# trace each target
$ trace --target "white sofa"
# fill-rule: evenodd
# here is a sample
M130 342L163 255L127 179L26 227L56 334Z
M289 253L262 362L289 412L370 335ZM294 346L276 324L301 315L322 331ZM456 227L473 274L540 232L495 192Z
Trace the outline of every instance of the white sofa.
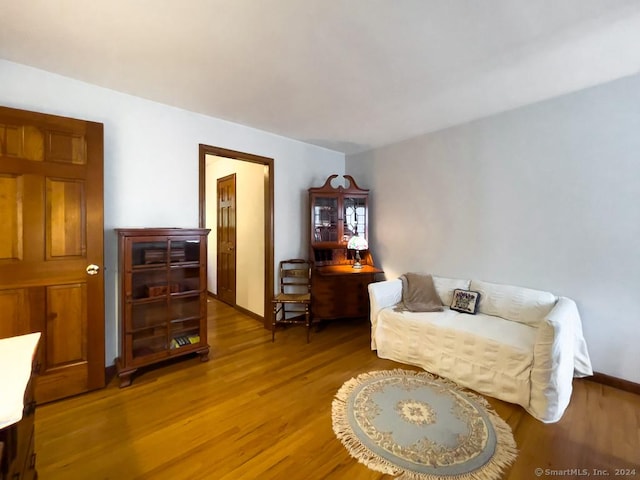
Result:
M574 301L565 297L557 297L547 292L474 280L455 279L433 276L433 284L444 306L442 312L422 312L400 311L393 307L402 300L402 281L398 279L370 284L371 347L380 357L417 366L484 394L523 406L531 415L545 423L556 422L561 418L570 400L573 378L593 375L591 364L583 334L580 316ZM460 313L449 308L455 288L480 292L478 314Z

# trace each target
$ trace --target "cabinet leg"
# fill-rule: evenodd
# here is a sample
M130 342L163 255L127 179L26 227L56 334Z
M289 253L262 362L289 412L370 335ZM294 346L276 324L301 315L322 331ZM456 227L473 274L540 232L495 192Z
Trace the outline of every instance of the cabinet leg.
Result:
M119 372L118 374L119 379L120 377L120 388L124 388L130 386L132 382L132 375L138 370L136 369L127 371L123 372Z
M115 364L118 376L120 380L120 389L131 385L132 381L132 376L137 370L137 368L125 370L122 364L121 356L115 359Z
M210 350L208 347L204 350L198 351L197 353L199 354L201 363L202 362L207 362L209 359L209 354Z

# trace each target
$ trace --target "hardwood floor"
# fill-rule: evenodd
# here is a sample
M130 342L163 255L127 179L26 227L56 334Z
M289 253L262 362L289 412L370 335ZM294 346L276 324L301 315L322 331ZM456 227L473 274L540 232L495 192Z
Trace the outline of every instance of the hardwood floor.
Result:
M369 370L411 367L378 358L369 348L369 323L365 320L329 323L327 327L311 334L311 342L307 345L305 328L295 327L277 331L275 344L260 323L215 300L209 303L209 342L212 348L211 361L202 364L196 356L140 371L129 388L119 389L116 378L105 389L38 407L36 414L36 447L38 473L43 480L70 479L209 479L222 480L261 479L312 480L329 479L368 480L393 478L370 470L352 459L333 433L331 423L331 400L344 381ZM612 478L623 469L635 469L635 474L625 478L640 478L640 396L584 380L576 380L571 404L560 423L547 425L533 419L519 407L489 398L491 405L511 425L520 452L517 461L502 478L513 480L555 477L577 478L579 472L572 474L564 470L584 469L597 479L595 468L607 471ZM542 468L542 476L536 476L535 468Z

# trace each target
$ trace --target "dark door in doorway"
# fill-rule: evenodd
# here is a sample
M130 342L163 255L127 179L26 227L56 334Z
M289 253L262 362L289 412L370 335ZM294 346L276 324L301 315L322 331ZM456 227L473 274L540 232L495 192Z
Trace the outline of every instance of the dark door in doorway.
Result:
M220 300L235 307L236 299L236 176L233 174L217 180L217 295Z

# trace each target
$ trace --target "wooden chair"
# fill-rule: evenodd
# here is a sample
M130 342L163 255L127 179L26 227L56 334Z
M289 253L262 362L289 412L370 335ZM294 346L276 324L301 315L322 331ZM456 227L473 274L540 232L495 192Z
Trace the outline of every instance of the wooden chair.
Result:
M311 263L303 259L290 259L279 262L280 290L272 299L273 309L272 334L272 342L275 341L275 332L278 325L283 324L304 324L307 328L307 344L309 341L309 337L312 321L310 313L311 297ZM286 308L297 305L297 308Z

